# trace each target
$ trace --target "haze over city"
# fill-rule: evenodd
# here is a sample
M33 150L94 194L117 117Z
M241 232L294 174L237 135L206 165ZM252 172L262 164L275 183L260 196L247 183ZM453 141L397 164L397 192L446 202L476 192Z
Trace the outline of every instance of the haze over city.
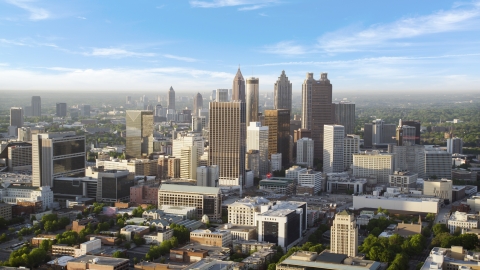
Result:
M119 91L128 90L167 91L171 85L178 91L205 91L217 88L228 88L239 65L245 77L254 76L260 78L260 91L270 91L283 69L293 84L293 91L298 93L307 72L313 72L317 78L321 72L328 72L336 91L388 91L397 90L450 91L478 91L480 63L480 1L415 1L387 2L383 1L361 2L264 0L158 1L113 2L107 1L41 1L7 0L0 3L0 90L96 90Z

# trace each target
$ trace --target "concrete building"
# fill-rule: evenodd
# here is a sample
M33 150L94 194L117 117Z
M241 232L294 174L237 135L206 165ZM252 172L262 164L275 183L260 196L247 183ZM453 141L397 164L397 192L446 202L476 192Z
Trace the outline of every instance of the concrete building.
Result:
M260 177L260 171L259 167L260 159L260 155L258 150L248 150L246 153L246 157L245 166L247 171L250 170L254 177Z
M32 96L31 100L32 116L37 117L41 116L41 97L39 96Z
M469 198L467 198L467 203L470 207L471 210L476 213L480 211L480 197L478 192L477 194L472 196Z
M365 208L376 209L380 206L384 209L392 211L402 211L416 213L432 213L437 214L439 210L440 206L440 199L436 198L425 198L403 197L383 197L367 195L361 196L353 196L353 207L356 209L361 209Z
M381 119L376 119L369 123L364 125L364 147L367 148L372 148L370 147L385 145L391 143L396 143L396 124L387 124Z
M462 154L463 152L463 141L461 138L455 137L453 138L451 138L447 139L447 152L451 154Z
M73 132L63 132L61 133L50 133L34 135L32 139L32 185L37 187L46 186L53 187L53 178L64 176L84 176L86 160L85 136L78 136Z
M420 145L421 128L421 124L420 121L416 120L404 120L400 119L400 126L407 126L414 127L415 129L414 140L415 138L414 144L416 145Z
M197 186L212 187L218 187L219 177L219 169L217 165L213 165L211 166L203 166L197 167L196 177L197 181Z
M464 229L477 229L478 227L479 220L478 219L478 215L472 214L468 214L464 212L461 212L457 211L453 213L452 213L449 218L447 222L447 226L450 231L451 234L453 234L457 228Z
M314 158L314 142L311 138L307 138L305 137L296 141L296 164L303 165L307 166L309 168L313 168Z
M367 181L366 179L358 178L351 177L346 171L341 173L330 173L326 174L326 191L330 193L348 193L349 190L352 193L362 194L366 189Z
M425 179L423 183L423 194L426 195L433 196L437 197L441 199L448 200L450 203L453 202L452 197L452 180L444 179Z
M56 116L59 117L66 117L67 113L67 104L65 103L56 103Z
M275 153L271 155L271 159L270 163L271 170L272 172L276 171L280 171L282 168L282 153Z
M426 147L424 152L420 154L419 161L419 169L418 173L420 178L430 178L434 177L451 179L452 164L452 160L451 156L448 152L434 148L431 147L427 148Z
M286 168L290 163L289 156L290 158L290 110L281 109L279 110L264 110L265 120L265 126L268 126L269 130L268 136L269 136L268 142L269 154L270 159L271 155L275 153L282 153L282 166Z
M97 187L96 202L115 202L127 200L128 202L130 199L130 188L134 186L134 178L129 172L125 170L121 171L113 170L104 171L98 172L97 177Z
M298 182L299 174L302 174L307 172L307 168L303 168L299 166L293 166L291 167L285 171L285 177L291 179L293 179Z
M201 229L190 232L190 242L194 244L206 245L207 246L226 247L230 247L232 244L232 234L228 231L222 230L210 229L200 230Z
M355 104L348 101L340 101L340 102L332 104L333 124L340 125L344 126L345 133L344 136L348 134L354 134L355 130Z
M425 150L425 146L421 145L413 145L409 146L409 145L398 146L394 145L393 148L393 154L395 154L395 170L400 171L406 170L415 173L419 173L420 169L419 165L421 162Z
M338 254L344 254L351 257L356 257L358 249L358 230L354 216L355 215L348 213L345 209L343 211L335 215L335 219L333 220L333 224L330 230L331 231L330 246L330 252Z
M340 125L324 125L324 135L323 142L324 140L323 159L323 173L344 172L344 147L345 127Z
M91 269L114 270L129 270L129 259L108 257L102 257L90 255L84 255L79 257L78 257L68 261L66 269L84 270Z
M142 176L157 176L158 170L158 160L142 159L130 159L126 160L97 160L96 165L97 168L103 167L104 170L127 170L131 173L135 175Z
M178 136L176 139L172 140L172 156L177 158L181 158L182 150L182 148L195 146L196 148L196 156L197 162L203 154L204 152L204 141L203 137L199 134L195 134L189 133L187 134L182 136ZM197 165L198 164L193 165L196 167Z
M282 194L287 195L291 195L295 193L295 182L293 179L289 179L278 177L273 177L268 179L264 179L259 182L259 189L269 193Z
M199 114L199 110L203 108L203 96L199 93L198 93L194 96L193 105L193 115L198 116Z
M357 177L370 177L372 176L376 178L378 184L384 184L388 183L389 179L389 175L393 173L393 166L394 156L391 154L381 154L377 151L373 151L371 152L361 153L353 155L353 175Z
M10 204L4 203L0 203L0 217L8 221L9 220L12 218L12 205Z
M366 260L354 257L350 257L344 254L338 254L330 253L326 250L319 254L314 252L304 251L298 251L293 254L282 262L277 265L276 270L301 270L299 269L307 270L321 269L350 270L379 270L386 269L386 265L376 261Z
M268 157L269 149L269 126L262 126L260 122L250 122L247 128L247 134L246 147L247 151L252 150L258 150L259 156L258 164L259 172L259 176L255 177L265 177L269 170L269 160L268 162L269 156Z
M157 245L165 241L166 241L170 240L173 236L173 230L171 229L164 229L166 230L157 231L153 233L145 235L142 237L146 240L146 244L157 244Z
M307 229L307 214L306 210L307 204L304 202L290 202L285 201L281 202L278 202L274 205L270 206L268 210L256 215L258 237L258 241L273 243L286 249L290 248L297 244L302 238L302 232Z
M453 269L473 269L478 270L479 268L480 254L477 252L464 250L462 246L451 246L451 248L446 248L434 247L431 251L420 270L437 270L446 269L444 270Z
M134 236L137 235L141 237L142 237L150 232L150 228L147 226L128 225L120 229L120 233L121 235L125 235L126 240L129 241L133 240Z
M158 186L142 185L135 185L137 186L130 187L130 202L136 204L145 204L158 205Z
M176 98L175 100L175 92L172 86L171 86L168 93L168 103L167 107L169 110L173 110L177 109L175 107Z
M246 79L246 123L254 122L258 122L259 110L259 78L258 78L251 77Z
M28 143L10 143L7 147L7 161L8 171L12 172L20 170L32 170L32 145Z
M213 102L209 103L210 108L209 133L209 145L208 166L219 165L219 186L243 186L245 179L245 164L246 142L245 104L244 102L233 101L235 102Z
M209 218L216 219L221 218L221 193L219 188L213 187L187 186L183 185L163 184L160 188L158 194L158 207L160 208L164 205L178 206L197 207L197 216L201 217L206 214Z
M261 211L261 206L268 205L270 201L262 197L246 197L239 200L229 205L228 206L228 223L236 225L245 226L256 226L255 214Z
M228 102L229 100L229 89L217 89L216 92L216 96L215 101L218 102Z
M197 150L196 146L186 146L181 149L181 157L180 155L181 160L180 167L180 177L184 179L195 179L197 178L196 174L198 161L197 160Z
M41 210L49 209L53 209L53 193L49 186L43 186L39 187L31 186L14 186L7 183L3 183L0 189L0 200L8 204L12 204L16 205L22 202L41 202Z
M358 154L360 151L360 135L348 134L347 135L344 139L343 154L343 168L346 170L352 169L351 168L353 164L353 156L354 154Z
M14 136L17 136L17 128L19 128L23 127L24 121L24 113L22 108L20 107L13 107L11 108L10 109L10 125L11 127L15 127L15 132Z
M314 193L317 194L321 191L322 191L324 183L324 180L322 176L322 172L315 171L311 170L308 170L308 171L304 173L300 173L298 176L298 185L305 186L313 186L314 188Z
M240 68L238 68L237 72L233 80L232 95L232 101L240 101L245 103L246 102L245 91L245 81L242 74L240 70Z
M324 125L332 124L333 120L332 113L332 85L329 80L326 73L321 73L320 80L315 80L312 73L307 73L307 76L302 86L302 128L305 129L311 130L312 138L314 141L314 157L323 160L323 152L324 146L323 142L324 134Z
M281 74L278 78L274 85L274 109L286 109L290 111L292 110L292 83L291 83L286 75L284 70L283 69Z
M415 188L417 184L417 180L418 176L417 174L406 171L394 171L394 173L390 175L389 176L389 186L391 187L395 187L399 189L408 193L409 190Z
M404 126L399 125L396 130L396 136L397 146L410 146L415 145L416 137L415 138L416 132L416 128L412 126L402 125Z
M154 127L153 112L151 111L131 110L127 110L126 113L126 154L125 152L127 158L143 158L147 156L153 152L153 131Z

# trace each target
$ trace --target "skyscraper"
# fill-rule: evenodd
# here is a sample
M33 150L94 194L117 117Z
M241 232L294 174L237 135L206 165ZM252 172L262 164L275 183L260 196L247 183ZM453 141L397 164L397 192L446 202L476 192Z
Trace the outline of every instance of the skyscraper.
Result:
M194 144L194 146L186 146L181 149L181 153L180 158L181 158L180 169L180 177L186 179L196 179L197 165L198 164L197 157L197 148Z
M235 77L234 76L232 91L232 101L241 101L245 102L245 81L242 74L240 70L240 68L238 68L238 70Z
M296 155L297 161L296 159L296 164L308 166L306 167L311 168L313 167L314 160L313 155L314 143L312 139L304 137L298 140L297 141Z
M81 112L82 116L86 117L90 117L91 106L89 105L82 105L81 108Z
M56 116L59 117L66 117L67 113L67 104L65 103L56 103Z
M145 157L142 155L148 155L153 152L153 127L154 123L153 118L153 111L130 110L126 110L126 156L129 158L140 158Z
M396 138L397 146L407 146L415 145L416 129L415 127L406 125L402 126L401 125L397 127L396 132Z
M175 92L173 88L174 87L170 87L168 94L168 109L172 109L175 110Z
M347 101L340 101L342 102L332 104L333 122L334 124L341 125L345 127L345 135L348 134L354 134L355 128L355 104Z
M32 96L31 102L32 112L32 116L41 116L41 97L39 96Z
M53 187L53 178L63 176L84 176L85 172L86 157L85 140L85 136L79 136L72 132L63 132L61 133L52 133L36 134L32 135L32 185L36 187L47 186Z
M290 153L290 111L286 109L281 109L277 110L265 110L265 126L268 126L269 130L269 139L268 143L269 153L269 158L273 154L278 153L282 153L282 164L285 168L289 168L290 159L289 161Z
M228 102L229 100L229 96L228 89L217 89L216 92L216 96L215 101L220 102Z
M10 126L15 127L16 127L15 129L23 127L24 121L23 117L24 117L23 113L23 109L19 107L12 107L10 110Z
M402 126L406 125L415 127L415 144L419 145L420 143L421 135L420 128L421 130L421 125L420 121L416 120L400 120L400 125Z
M234 101L230 102L209 102L209 144L208 166L219 165L219 184L225 186L244 185L245 177L246 130L245 115L245 102Z
M302 86L302 128L311 130L312 134L312 138L314 141L314 158L323 159L323 145L324 125L332 124L332 85L329 80L326 73L321 73L320 81L313 78L313 73L307 73L307 76Z
M252 78L247 78L246 83L246 119L247 123L253 122L257 122L258 120L259 106L259 80L258 78L250 77Z
M194 101L193 108L193 114L194 116L198 116L199 114L199 110L203 108L203 98L201 94L199 93L197 93L194 98L193 103Z
M268 146L269 134L269 126L262 126L260 122L250 122L247 128L247 138L246 147L247 151L252 150L259 150L259 165L258 163L259 171L259 175L264 178L269 171L269 160L268 162L269 154L268 156L269 150Z
M344 171L344 139L345 135L344 126L340 125L324 125L324 140L323 163L323 173L335 173Z
M343 148L344 156L344 163L343 168L346 170L350 169L353 163L353 154L355 154L359 153L360 149L360 135L348 134L347 135L344 139L344 150Z
M274 85L274 109L287 109L291 111L292 107L292 85L288 79L286 75L284 70L283 70L280 76Z
M391 143L396 143L396 124L385 124L382 119L376 119L369 123L364 125L364 147L369 148L378 145L385 145Z
M358 230L355 219L353 214L349 214L346 210L344 210L336 215L331 228L330 251L331 253L342 254L353 257L357 256L358 242Z
M461 138L455 137L453 138L451 138L447 139L447 152L451 154L462 154L463 152L463 141Z
M197 134L188 134L185 136L180 136L173 140L172 143L172 154L174 157L181 158L182 149L186 147L190 147L195 146L196 154L196 160L199 160L202 155L203 155L204 151L204 142L203 137ZM197 166L197 164L194 164L195 169Z
M214 165L212 166L201 166L196 168L197 172L197 186L212 187L218 187L219 171L219 170L218 166Z

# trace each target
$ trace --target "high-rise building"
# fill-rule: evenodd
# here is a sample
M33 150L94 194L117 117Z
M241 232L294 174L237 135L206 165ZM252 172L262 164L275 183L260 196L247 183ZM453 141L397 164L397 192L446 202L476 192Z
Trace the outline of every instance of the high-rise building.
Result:
M213 101L217 100L216 99L216 90L212 90L212 92L210 96L210 100Z
M282 72L280 76L277 80L274 85L274 109L287 109L291 111L292 109L292 83L291 83L286 75L284 70L282 70Z
M414 120L400 120L400 126L405 126L403 125L411 126L415 127L415 144L419 145L420 144L421 134L421 125L420 121Z
M344 210L336 215L331 228L330 249L330 253L343 254L354 258L357 254L358 244L358 230L355 219L353 214L349 214L346 210Z
M232 186L239 185L243 186L245 179L245 164L246 142L245 102L234 101L230 102L209 102L209 145L208 166L219 165L219 185Z
M268 143L269 153L269 157L275 153L282 153L282 164L285 168L289 168L290 159L289 161L290 153L290 111L285 109L280 109L278 110L265 110L265 126L268 126L269 130L269 139Z
M303 165L308 166L306 167L311 168L313 167L314 159L313 155L314 145L314 141L310 138L302 138L298 140L297 141L297 146L296 151L297 149L296 158L297 156L296 164Z
M153 111L131 110L126 110L126 156L129 158L133 157L136 158L141 158L148 155L153 152L153 127L154 123L153 118Z
M197 180L197 186L214 187L218 187L219 175L219 167L215 165L211 166L201 166L196 168L197 172L196 174Z
M194 144L194 146L186 146L181 149L181 153L180 158L181 158L180 169L180 177L184 179L196 179L197 166L198 162L197 157L198 156L197 152L197 148Z
M269 151L268 147L269 133L269 126L262 126L260 122L251 122L247 129L247 138L246 147L247 151L252 150L259 150L259 165L258 163L259 171L259 175L264 178L269 171L269 163L268 159L269 159L268 155Z
M32 96L31 103L32 112L32 116L41 116L41 97L39 96Z
M293 137L294 143L298 141L299 139L306 138L311 138L311 131L306 129L300 129L294 130L294 139Z
M381 154L377 151L373 151L371 152L361 153L353 155L353 175L357 177L375 177L378 184L387 184L389 180L389 175L393 173L394 155L392 154Z
M396 144L396 124L385 124L382 119L376 119L369 123L364 125L364 147L369 148L374 147L372 146L391 144Z
M344 145L343 150L344 156L344 160L343 168L348 171L351 167L353 163L353 154L355 154L359 153L360 149L360 135L348 134L347 135L344 139Z
M447 139L447 152L451 154L462 154L463 152L463 141L461 138L455 137L453 138L451 138Z
M409 171L415 173L419 173L420 168L419 167L420 162L423 154L425 150L425 146L421 145L406 145L402 146L393 146L393 154L395 154L395 171Z
M197 93L194 98L193 103L194 101L193 108L193 114L194 116L198 116L199 114L199 110L203 108L203 98L201 94L199 93Z
M85 142L85 136L78 136L73 132L64 132L62 133L52 133L36 134L32 136L32 185L37 187L46 186L53 187L53 178L63 176L83 176L85 173L86 155Z
M181 158L181 154L182 150L184 147L188 147L195 146L196 148L196 158L198 161L203 154L204 152L204 140L202 136L198 134L194 134L190 133L184 136L178 136L176 139L172 140L172 156L176 157ZM197 164L194 164L195 169L197 166Z
M240 68L238 68L238 70L235 77L234 76L232 91L232 101L240 101L245 102L245 81L242 74L240 70Z
M246 83L246 119L247 123L253 122L257 122L258 121L259 109L259 80L258 78L250 77L252 78L247 78Z
M270 159L271 170L272 172L276 171L280 171L282 168L282 154L280 153L273 153L275 154L271 154Z
M81 108L81 115L84 117L90 117L91 106L89 105L82 105Z
M157 175L160 180L162 180L167 179L168 173L168 156L162 155L161 154L158 158Z
M67 113L67 104L65 103L56 103L56 116L59 117L66 117Z
M345 127L345 135L348 134L354 134L355 130L355 104L347 101L340 101L342 102L332 104L333 122L334 124L341 125Z
M409 126L405 125L403 126L398 126L396 130L396 140L397 146L407 146L415 145L415 136L416 128L412 126Z
M175 92L173 88L174 87L170 87L168 94L168 109L176 110L175 109Z
M260 165L260 155L258 150L248 150L246 153L246 157L245 166L246 170L250 170L253 174L254 177L260 177L259 167Z
M329 173L344 172L344 144L345 130L344 126L340 125L324 125L324 142L323 165L323 173Z
M171 157L168 159L168 177L173 178L179 178L180 176L180 170L181 158Z
M126 104L131 104L132 103L132 99L131 96L126 96Z
M229 90L227 89L217 89L216 92L216 96L215 101L220 102L228 102L229 100Z
M314 170L310 169L306 171L306 172L298 174L298 184L302 186L308 186L313 187L314 194L318 194L322 189L323 183L322 183L324 180L322 176L322 172L316 171L312 171Z
M11 127L15 127L16 134L17 136L17 128L19 128L23 127L24 121L23 117L24 119L23 109L20 107L14 107L10 108L10 125Z
M451 179L452 171L452 158L451 154L446 151L431 147L425 149L424 153L420 153L419 162L419 168L418 177L425 179L428 178L442 178Z
M324 125L332 124L332 85L329 80L326 73L321 73L320 81L313 78L313 73L307 73L307 76L302 86L302 128L311 130L312 136L315 145L314 154L314 158L323 159L323 147Z

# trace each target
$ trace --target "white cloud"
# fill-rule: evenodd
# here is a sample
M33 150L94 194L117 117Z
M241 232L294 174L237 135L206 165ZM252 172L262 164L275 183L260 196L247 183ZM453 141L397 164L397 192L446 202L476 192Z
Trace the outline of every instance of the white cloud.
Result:
M16 6L29 12L30 14L29 19L34 21L47 19L50 17L50 13L47 10L43 8L39 8L31 5L32 1L28 0L6 0L6 2Z
M330 52L344 52L365 50L384 45L390 41L405 39L424 35L447 32L466 30L474 28L478 28L478 19L480 16L480 2L475 2L475 4L469 6L469 8L461 9L453 9L445 11L439 11L429 15L405 18L386 24L373 25L364 30L354 31L344 30L323 35L319 40L319 47L325 51Z
M158 9L161 9L166 6L164 5L160 5L155 7Z
M77 16L78 19L86 20L88 18L81 16Z
M204 8L214 8L229 7L242 6L237 10L242 11L255 10L280 2L277 0L214 0L210 1L198 0L191 0L189 4L193 7Z
M91 56L116 57L114 58L131 57L152 57L157 55L154 53L142 53L134 52L119 48L95 48L90 52L84 53L84 55Z
M283 41L273 45L269 45L265 46L263 52L272 54L285 55L283 56L301 55L307 53L307 49L303 46L299 45L292 41Z
M0 63L0 66L9 66L9 64L7 63Z
M10 45L25 46L27 45L25 43L13 40L1 39L0 38L0 43Z
M196 62L197 60L193 58L178 56L173 55L169 54L166 54L162 56L164 56L164 57L177 60L187 62Z

